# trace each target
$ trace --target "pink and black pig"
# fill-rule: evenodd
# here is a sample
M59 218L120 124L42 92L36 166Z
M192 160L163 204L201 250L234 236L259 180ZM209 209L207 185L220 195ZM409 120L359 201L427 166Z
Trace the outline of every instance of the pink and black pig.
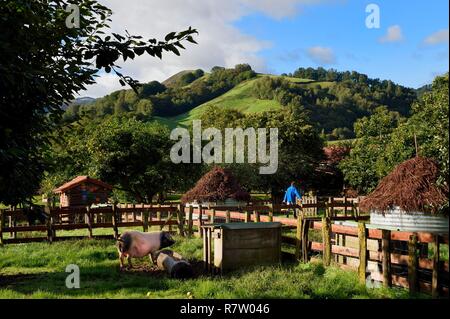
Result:
M127 258L128 264L128 268L132 268L131 258L141 258L149 255L153 263L155 263L154 256L155 252L172 245L175 243L170 234L170 233L164 231L152 232L127 231L120 235L117 241L117 246L119 253L120 265L120 269L123 269L124 265L124 258Z

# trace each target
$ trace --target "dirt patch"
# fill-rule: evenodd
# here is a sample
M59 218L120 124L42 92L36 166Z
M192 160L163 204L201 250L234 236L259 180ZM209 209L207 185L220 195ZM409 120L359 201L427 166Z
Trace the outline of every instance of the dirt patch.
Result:
M125 268L121 271L124 273L144 273L150 276L155 277L168 277L168 274L163 270L159 269L156 265L146 264L140 264L138 265L133 265L132 269ZM204 275L208 275L204 268L204 263L200 260L188 260L192 267L193 273L192 278L196 278Z

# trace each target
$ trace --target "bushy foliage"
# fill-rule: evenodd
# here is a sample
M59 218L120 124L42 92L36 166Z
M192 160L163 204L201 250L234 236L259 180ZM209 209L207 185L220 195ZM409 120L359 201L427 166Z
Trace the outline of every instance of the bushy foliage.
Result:
M287 107L283 110L249 114L245 114L236 110L221 110L216 107L211 107L202 117L202 126L212 123L214 127L223 131L226 127L237 128L278 128L279 147L278 158L279 163L277 173L270 175L259 175L260 163L254 164L243 163L229 164L223 165L233 171L241 184L248 190L261 191L271 193L274 199L278 199L286 186L291 180L301 179L310 182L314 179L315 169L323 158L323 142L320 137L315 126L311 124L306 114L300 108ZM304 186L309 186L306 182Z
M355 130L358 138L355 143L349 157L342 162L341 167L349 184L353 187L364 193L372 191L381 179L393 170L395 166L411 158L416 155L434 159L438 162L441 172L438 183L448 185L449 152L448 154L449 141L448 74L442 77L437 77L433 83L432 90L424 94L413 106L412 116L406 120L400 118L398 113L393 113L384 108L378 110L372 117L363 119L355 123ZM416 153L416 141L417 143L417 155Z
M14 0L2 0L0 7L0 103L0 203L15 205L28 200L38 189L45 166L44 153L50 144L49 136L63 113L61 106L73 100L76 94L95 82L94 75L101 71L114 72L122 85L128 84L135 89L138 83L133 79L118 72L117 63L121 60L125 61L144 54L161 58L164 50L179 55L185 41L195 42L192 36L198 32L191 28L181 32L170 32L161 42L155 39L143 40L139 36L109 32L111 10L96 1L68 0L42 1ZM71 5L77 5L80 11L80 26L71 28L67 27L66 20L70 14L66 10ZM74 107L69 110L76 118L78 109ZM127 107L117 107L121 112Z
M381 107L376 110L372 116L362 118L355 123L356 140L351 151L349 156L340 163L339 167L343 171L345 178L349 185L361 193L367 193L373 190L377 185L380 179L386 175L393 168L388 166L382 155L390 140L390 135L397 127L399 122L404 121L397 112L391 112L385 107Z
M132 199L138 202L150 202L155 195L161 193L172 190L184 191L194 183L200 175L199 166L195 165L182 164L174 165L170 159L170 150L173 144L169 137L169 130L164 126L155 122L144 123L133 118L112 116L100 122L86 121L78 125L66 128L64 138L54 145L48 156L52 163L43 182L43 190L50 194L53 188L78 175L84 174L98 178L114 186L118 192L122 191L127 199Z
M317 69L299 69L292 75L298 77L306 77L318 81L337 81L328 86L321 82L302 84L292 82L285 79L267 76L260 79L255 84L254 96L260 99L277 100L282 106L303 106L310 116L312 121L318 123L321 129L329 140L354 138L353 125L357 119L371 115L375 109L381 106L386 106L392 111L396 111L405 117L409 114L411 105L416 98L414 91L395 84L390 81L371 80L365 75L354 72L338 72L334 70L327 71L321 67Z
M127 90L117 91L98 100L92 104L83 106L69 111L73 115L67 119L70 120L84 115L90 118L102 118L107 115L119 115L125 113L129 113L140 118L144 118L151 115L156 116L173 116L184 113L201 104L221 95L240 83L256 76L256 74L248 64L240 64L231 69L217 68L205 79L203 77L204 73L201 69L183 74L175 85L167 88L162 84L156 81L151 82L142 86L137 94L132 90ZM145 111L142 111L142 104L138 107L142 99L146 99Z

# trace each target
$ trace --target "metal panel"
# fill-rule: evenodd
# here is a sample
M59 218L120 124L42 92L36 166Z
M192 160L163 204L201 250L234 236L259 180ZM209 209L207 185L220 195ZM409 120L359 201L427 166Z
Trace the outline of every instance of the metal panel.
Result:
M392 230L419 232L442 233L449 233L449 220L448 216L426 214L421 212L404 212L397 208L386 212L384 214L372 211L371 214L370 222L372 226L376 225L377 227Z

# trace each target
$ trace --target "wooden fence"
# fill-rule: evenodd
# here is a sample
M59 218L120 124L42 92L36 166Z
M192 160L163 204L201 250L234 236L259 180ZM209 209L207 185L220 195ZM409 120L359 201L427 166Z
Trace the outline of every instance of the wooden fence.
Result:
M360 213L356 206L358 202L348 201L329 200L324 202L303 204L294 206L299 212L297 219L276 216L274 213L293 207L285 205L271 205L236 207L214 207L209 209L205 207L192 208L189 214L198 213L196 225L201 226L206 222L201 216L208 216L208 222L213 223L219 221L263 222L276 221L281 222L285 228L291 228L296 230L295 237L282 235L283 243L295 247L295 253L293 257L300 261L307 262L317 254L321 254L323 261L326 266L334 262L344 268L357 270L361 282L373 285L396 286L407 288L412 292L421 292L431 294L434 298L441 295L448 296L449 268L448 261L440 261L440 249L442 244L448 245L448 235L439 235L422 232L415 233L409 232L384 230L375 228L368 223L369 216ZM317 240L309 240L313 231L319 232L319 236L314 236ZM323 216L316 215L322 208L324 212Z
M117 238L119 227L141 227L145 232L152 226L175 226L181 235L201 234L201 226L209 223L241 221L248 222L281 222L284 228L295 230L295 236L282 235L283 243L294 248L295 253L291 257L306 262L320 253L325 265L329 265L333 262L358 271L361 282L381 283L386 286L399 286L407 288L412 292L421 292L430 293L435 297L448 294L449 269L448 261L440 261L440 249L443 244L448 245L448 235L443 236L420 232L416 233L384 230L374 228L368 222L370 216L362 214L358 208L359 199L339 198L305 198L300 205L274 205L268 202L255 201L246 206L234 207L185 207L181 205L164 206L119 204L111 207L97 208L46 209L49 216L45 225L27 225L25 215L20 211L0 210L0 244L40 241L51 241L81 237L75 236L61 236L56 233L61 230L87 229L89 238L102 237L93 235L93 230L99 228L110 228L113 234L106 237ZM48 235L42 237L17 237L20 232L44 232ZM282 214L288 209L298 209L298 218L287 218ZM10 238L4 238L5 233L11 233Z
M46 208L46 214L47 216L45 224L36 225L30 224L26 215L22 210L0 210L0 244L34 242L45 241L52 242L56 240L82 238L86 236L58 236L58 231L63 230L71 230L88 229L88 238L118 238L118 227L134 227L138 226L142 227L143 231L148 231L149 227L156 226L168 226L170 231L173 225L177 226L179 234L184 234L184 224L182 210L180 206L158 206L154 207L149 205L113 205L115 206L96 208L83 207L77 208L58 208L52 209ZM107 235L93 236L93 229L107 228L112 230L112 235ZM45 232L47 236L35 236L35 232ZM20 237L16 235L19 233L29 233L28 237ZM6 233L10 234L9 238L5 238Z

